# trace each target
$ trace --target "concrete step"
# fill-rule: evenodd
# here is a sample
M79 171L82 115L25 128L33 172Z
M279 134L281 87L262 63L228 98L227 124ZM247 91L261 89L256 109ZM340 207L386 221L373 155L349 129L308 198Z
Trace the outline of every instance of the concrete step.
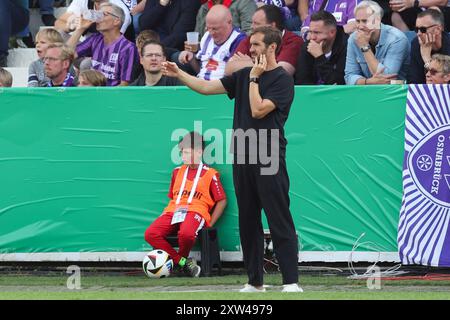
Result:
M7 62L8 67L14 67L19 68L21 67L28 68L31 63L32 62L38 59L38 56L35 48L19 48L15 49L11 49L8 51L9 53L8 57Z
M8 70L12 75L13 79L13 83L12 87L27 87L28 83L28 67L9 67L4 69Z

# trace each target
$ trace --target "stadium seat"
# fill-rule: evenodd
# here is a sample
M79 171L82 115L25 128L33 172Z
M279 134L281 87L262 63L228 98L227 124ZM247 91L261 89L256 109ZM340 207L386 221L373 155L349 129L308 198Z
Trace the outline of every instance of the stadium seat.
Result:
M198 238L200 243L201 258L201 274L206 277L212 276L213 267L217 265L218 271L218 275L221 275L222 266L220 257L218 237L217 230L216 228L204 228L200 230ZM174 247L178 247L178 239L176 235L171 235L165 239Z

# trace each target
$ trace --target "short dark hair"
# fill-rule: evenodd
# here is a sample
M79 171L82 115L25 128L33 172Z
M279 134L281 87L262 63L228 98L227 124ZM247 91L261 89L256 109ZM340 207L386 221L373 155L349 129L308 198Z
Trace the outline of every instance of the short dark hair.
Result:
M202 135L195 131L192 131L187 134L179 141L178 146L180 150L184 149L185 148L196 149L200 149L203 151L205 147L205 143Z
M266 47L273 43L277 44L276 52L277 54L281 46L282 35L281 31L273 27L269 26L261 26L263 27L259 27L252 31L250 37L258 33L262 33L264 35L263 40L264 44L265 43Z
M265 5L260 7L254 12L261 11L259 10L264 11L266 18L266 19L269 24L274 23L275 23L276 28L281 31L284 30L284 16L281 10L283 10L281 8L275 5Z
M334 15L329 12L322 10L320 11L318 11L312 14L311 17L310 21L323 21L324 25L336 28L337 26L337 22L334 16Z
M434 21L434 22L444 26L445 24L444 16L441 11L434 9L426 9L418 14L417 17L417 18L421 18L426 16L430 16Z
M154 40L149 40L143 43L141 50L141 56L145 55L144 54L145 48L147 45L151 45L151 44L160 46L162 50L164 57L167 58L167 55L165 47L161 42Z

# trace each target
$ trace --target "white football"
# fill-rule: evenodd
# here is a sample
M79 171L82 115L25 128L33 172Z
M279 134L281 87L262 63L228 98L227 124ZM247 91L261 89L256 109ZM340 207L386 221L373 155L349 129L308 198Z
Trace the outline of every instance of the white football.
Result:
M157 249L150 252L144 257L143 262L143 268L144 272L148 277L153 278L162 278L167 277L171 274L173 267L173 261L168 254L168 253L161 249Z

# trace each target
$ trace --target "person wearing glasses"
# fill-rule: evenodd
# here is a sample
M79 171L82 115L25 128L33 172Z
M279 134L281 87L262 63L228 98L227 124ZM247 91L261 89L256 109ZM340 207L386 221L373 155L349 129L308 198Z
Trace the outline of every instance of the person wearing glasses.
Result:
M68 45L75 49L78 57L91 57L92 61L91 65L93 69L102 72L107 79L107 86L127 86L133 79L134 64L138 62L138 54L135 44L126 39L120 30L124 20L124 11L119 7L110 3L102 3L99 8L103 15L102 19L95 24L99 33L94 34L78 45L77 44L82 34L92 25L92 21L81 19L79 24L67 42Z
M65 13L58 18L55 23L55 28L60 31L67 33L74 31L74 24L70 22L73 20L74 16L79 15L88 10L99 10L100 5L103 3L108 3L114 4L120 7L123 11L125 15L123 23L120 29L121 33L125 34L126 31L132 20L129 8L120 0L73 0L67 9ZM95 26L89 31L95 32Z
M411 59L408 77L408 83L417 84L426 83L426 73L425 69L429 66L433 54L437 53L446 55L450 55L450 35L444 31L444 17L440 11L433 9L428 9L418 14L416 22L416 29L417 37L412 41L411 48Z
M354 85L383 84L390 84L392 80L406 80L410 51L410 44L405 34L394 27L381 23L383 15L383 10L375 1L362 1L355 7L355 17L357 26L357 30L351 35L348 41L345 71L345 78L346 84Z
M450 84L450 55L434 54L431 60L429 65L426 69L426 84Z
M150 40L145 42L142 46L140 54L140 62L143 68L143 71L135 81L130 84L130 86L175 86L184 85L176 78L170 77L162 75L162 64L166 59L166 55L164 46L159 42L154 40Z
M47 86L50 87L70 87L75 86L74 81L74 77L69 71L75 55L73 49L61 43L53 43L48 46L44 58L43 56L45 74L50 80Z

